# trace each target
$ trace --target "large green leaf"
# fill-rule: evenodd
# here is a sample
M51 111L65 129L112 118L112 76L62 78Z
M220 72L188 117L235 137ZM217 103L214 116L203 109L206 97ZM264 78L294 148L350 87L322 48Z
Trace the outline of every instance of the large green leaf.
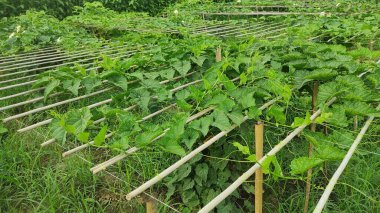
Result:
M300 158L293 159L290 166L291 170L291 174L294 175L301 174L305 172L309 169L321 164L325 161L324 160L317 158L299 157Z
M63 88L71 92L73 95L78 96L78 92L81 82L81 80L79 79L75 79L73 80L67 80L63 81Z
M206 116L198 120L192 121L189 126L189 127L199 131L205 136L206 136L209 130L209 126L211 125L212 121L212 116Z
M315 156L316 157L323 160L341 160L344 158L345 154L346 153L342 150L333 146L327 145L328 144L323 144L323 145L316 147L315 148L317 152Z
M229 121L228 117L224 112L219 110L215 110L211 115L212 117L212 121L211 125L216 127L223 131L228 130L231 126L231 125Z
M108 127L107 126L103 126L102 128L94 139L94 145L96 146L100 146L104 143Z
M52 91L53 93L53 90L59 86L61 81L56 79L52 79L54 80L51 80L49 84L45 87L44 94L44 96L45 102L46 100L50 94Z
M174 69L178 71L180 75L185 75L189 72L191 68L191 64L190 61L184 60L176 60L172 65Z

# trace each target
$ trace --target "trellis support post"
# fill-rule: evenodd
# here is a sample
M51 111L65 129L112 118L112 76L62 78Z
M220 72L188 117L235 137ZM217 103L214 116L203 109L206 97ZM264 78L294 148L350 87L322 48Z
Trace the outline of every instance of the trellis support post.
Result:
M304 211L302 212L307 213L308 211L310 197L311 185L312 172L312 169L310 168L307 172L307 178L306 183L305 194ZM318 81L315 81L313 85L312 104L312 113L313 115L316 111L316 105L318 93L319 83ZM309 158L312 157L313 151L313 146L310 142L309 145L308 152ZM316 130L316 124L317 123L313 122L310 127L312 132L315 132Z
M222 59L222 51L220 45L218 48L217 46L216 53L216 62L220 62Z
M259 169L258 169L255 175L255 213L262 213L263 205L263 173L261 168ZM255 140L256 160L258 161L263 157L263 153L264 123L260 121L254 126L255 132Z
M151 200L148 200L146 203L146 213L156 213L155 204L156 203Z

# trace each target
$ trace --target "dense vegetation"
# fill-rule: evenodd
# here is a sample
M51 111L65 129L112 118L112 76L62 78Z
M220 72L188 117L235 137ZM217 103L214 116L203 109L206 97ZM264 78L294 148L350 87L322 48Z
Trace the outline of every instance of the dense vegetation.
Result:
M47 14L52 15L57 18L63 19L65 17L74 13L75 11L75 6L83 6L85 2L94 2L94 0L59 0L55 1L51 0L38 0L40 1L32 0L0 0L0 17L8 17L18 15L26 11L31 9L42 10L46 11ZM177 0L142 0L138 1L128 0L101 0L101 2L108 8L112 9L116 11L129 11L146 12L152 14L157 14L163 10L164 8L173 3Z
M129 203L116 195L131 191L142 182L148 180L224 130L227 134L166 177L152 189L155 195L182 212L195 212L208 203L256 162L252 127L257 120L265 122L265 154L287 136L290 131L302 125L317 124L316 132L306 130L295 138L287 147L276 155L271 156L261 165L265 174L264 209L269 212L302 212L307 171L313 168L310 210L314 207L329 179L339 164L358 133L357 123L361 126L369 116L380 117L380 112L377 106L380 100L380 30L379 6L365 1L358 3L347 1L344 6L328 3L315 3L315 8L290 8L296 12L317 12L316 16L259 17L254 20L285 23L288 27L284 36L274 40L259 39L254 37L223 39L212 36L192 34L194 28L207 24L197 12L244 12L248 9L224 10L233 4L201 3L197 1L175 4L165 10L166 18L151 17L146 13L120 13L108 8L129 9L117 7L122 1L115 4L88 3L76 8L77 14L59 20L42 12L33 11L1 21L0 49L3 56L54 45L70 51L82 48L98 52L106 45L131 54L125 57L112 53L97 54L93 64L76 63L71 66L63 66L35 74L33 89L43 88L32 94L28 99L41 97L41 101L23 106L6 112L13 114L104 90L109 92L93 99L97 102L111 99L107 103L91 108L86 106L94 102L86 101L25 117L18 120L29 125L47 118L52 119L48 126L37 129L41 134L34 132L19 137L12 132L22 127L19 123L0 126L1 143L0 148L0 187L5 190L0 196L0 209L18 211L48 209L52 211L119 211L128 208L135 212L142 208L139 202ZM377 119L370 128L326 207L329 212L380 212L379 124ZM112 170L124 174L125 185L115 185L103 175L91 176L87 166L72 160L55 159L55 152L62 152L61 146L73 148L83 144L94 149L77 156L84 157L94 162L102 162L116 155L132 152ZM247 212L253 209L254 184L248 181L217 207L218 212ZM133 10L156 13L166 1L155 1L155 6L146 1ZM323 111L315 121L310 120L314 85L319 87L315 107ZM56 147L33 154L37 148L30 144L40 144L50 138L54 139ZM215 58L216 49L222 50L221 60ZM314 154L309 157L308 150L309 144L313 145ZM115 201L105 201L104 196L118 197ZM152 113L165 108L162 113L149 118ZM261 107L271 100L276 100L266 108ZM200 112L206 112L195 119L189 119ZM7 91L1 96L12 95L14 91ZM29 145L16 142L32 140ZM32 182L30 190L26 190L28 181ZM267 5L271 2L264 1L257 4ZM327 104L331 99L335 100L331 106ZM162 212L169 211L160 206ZM4 102L1 107L12 103ZM5 112L2 118L9 117Z

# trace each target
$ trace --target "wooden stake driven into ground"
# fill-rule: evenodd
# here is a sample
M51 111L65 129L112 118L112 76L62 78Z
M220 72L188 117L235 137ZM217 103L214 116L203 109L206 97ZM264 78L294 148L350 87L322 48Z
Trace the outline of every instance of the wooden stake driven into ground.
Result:
M305 194L304 211L302 212L307 213L308 211L310 197L311 185L312 172L312 168L311 168L307 171L306 190ZM312 114L314 114L316 110L316 105L318 93L319 82L317 81L315 81L313 86L312 103ZM310 142L309 144L309 151L308 149L309 158L311 158L313 153L313 146ZM317 123L313 122L310 127L312 132L315 132L316 130L316 124Z
M262 213L263 205L263 173L261 168L256 172L255 179L255 213ZM256 156L256 160L259 161L263 156L263 151L264 125L262 122L258 122L255 126L255 140Z

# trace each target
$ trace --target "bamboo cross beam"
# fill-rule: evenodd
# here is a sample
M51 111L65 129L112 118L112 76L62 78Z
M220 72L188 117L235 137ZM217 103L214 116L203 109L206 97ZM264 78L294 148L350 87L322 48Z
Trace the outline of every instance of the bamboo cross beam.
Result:
M254 31L265 28L265 27L269 27L273 25L277 25L279 23L261 23L263 24L255 25L251 25L241 28L239 28L233 31L229 30L225 31L222 32L217 34L218 36L225 37L232 36L240 33L246 31Z
M36 58L41 59L57 56L63 54L61 53L76 54L85 51L95 50L91 48L87 48L83 50L65 51L64 49L60 49L56 47L50 47L50 49L46 49L42 48L37 51L33 51L28 53L22 53L14 55L6 60L1 60L1 57L0 60L0 66L11 63L17 63L25 61L28 61L36 59ZM113 45L113 44L117 45L121 45L108 40L104 40L104 45L101 46L101 48L109 47ZM120 44L122 45L127 43L128 42L124 42Z
M253 166L246 172L241 176L232 184L204 207L198 212L201 213L206 213L211 211L221 202L227 197L231 194L242 184L255 173L269 156L273 156L278 152L286 145L295 137L307 127L307 124L303 124L294 130L283 140L279 143L262 158ZM318 109L312 116L311 114L310 120L313 121L322 113L322 109ZM333 97L326 105L326 106L330 106L331 105L335 102L337 98Z
M92 56L95 54L101 54L107 50L112 50L112 49L116 50L120 47L116 47L109 46L99 49L93 50L83 50L76 52L78 53L65 54L61 54L56 57L43 58L39 58L36 60L29 60L25 62L19 63L15 63L4 65L0 65L0 72L9 71L6 69L9 69L14 67L17 69L26 68L34 66L47 64L59 62L67 60ZM119 48L124 47L128 47L128 45L124 45Z
M282 24L277 23L273 23L271 24L265 25L257 27L258 28L254 27L246 30L247 31L241 30L239 30L231 33L223 34L223 33L217 36L226 37L231 37L235 36L236 37L240 37L253 34L257 34L268 31L270 29L277 28L275 27L282 26Z
M56 68L62 66L73 65L77 63L88 62L86 61L95 60L101 57L100 56L101 55L95 56L94 56L78 60L74 61L67 62L54 65L45 66L41 67L34 68L22 71L13 72L5 74L0 75L0 79L1 78L23 74L38 71L44 71L44 70ZM132 55L138 51L139 50L128 50L128 51L120 53L121 52L117 52L110 55L116 55L127 54ZM22 66L20 67L16 67L9 69L4 70L0 70L0 72L7 72L24 68L26 66ZM105 51L102 53L108 53L121 50L125 47L119 47L121 48L112 49L112 50ZM48 63L43 63L39 65L46 64ZM79 57L75 57L73 58L77 58ZM61 60L59 61L63 61L65 60Z
M36 80L31 80L33 81L25 82L21 83L7 86L3 87L0 87L0 91L2 91L14 88L23 86L30 85L38 81ZM126 53L123 52L121 53L115 53L107 56L111 57L115 57L111 59L115 59L128 57L134 54L135 52L126 55L122 55ZM94 65L98 62L88 62L90 63L82 64L82 66ZM96 67L87 68L86 71L97 69L102 67L100 66L96 66ZM58 65L61 66L62 66L62 64ZM33 76L37 76L39 75L35 75ZM78 72L80 71L75 71ZM144 52L143 50L142 52Z
M87 58L81 59L80 58L86 57L86 55L84 54L77 55L70 58L71 60L74 59L80 59L81 60L76 60L72 62L70 62L62 63L65 65L77 63L96 59L100 57L99 55L93 56L98 53L93 53L93 54L89 54ZM111 48L104 51L102 50L99 51L98 54L102 54L108 53L116 51L124 50L129 45L122 45L124 46L116 47L111 47ZM30 67L30 65L17 66L19 64L17 64L16 67L11 67L6 69L2 69L1 68L0 73L5 72L7 72L15 70L19 70L21 69ZM12 73L0 75L0 77L12 76L9 74L13 74L13 75L21 73L28 73L26 72L12 72ZM47 67L37 67L39 68L34 68L27 71L29 72L38 71L43 69ZM54 61L55 63L60 62L67 60L67 58L61 58ZM38 64L39 66L47 64L51 64L51 62L49 61L45 61ZM46 66L49 68L56 66L60 66L60 64L56 65ZM131 53L135 51L137 50L130 50L130 51L126 53Z
M55 46L51 46L51 47L42 48L35 51L21 53L13 55L0 57L0 61L12 60L13 59L19 57L31 55L35 55L42 54L47 52L60 51Z
M13 84L8 86L0 87L0 91L8 90L11 89L24 86L33 84L37 82L37 80L32 80L30 81L29 81L17 84ZM134 54L128 54L123 56L124 53L114 53L116 54L107 55L111 57L115 56L117 57L113 58L112 59L128 57ZM94 65L98 62L91 62L89 63L82 64L82 66ZM92 67L85 70L89 71L87 70L92 70L97 69L102 67L100 66L95 66L97 67ZM57 67L53 67L51 68L56 68L60 66L63 66L63 64L59 64L61 65L53 65ZM37 77L39 74L35 75L33 75L29 78ZM27 72L25 71L20 71L23 72ZM54 71L55 70L51 71L54 72ZM9 74L14 74L12 73L11 73ZM78 70L77 72L79 72Z
M24 117L38 112L44 111L48 109L52 108L69 103L79 100L91 97L109 91L114 88L110 87L112 88L108 88L104 89L91 93L73 98L62 101L52 104L34 109L26 112L11 116L4 119L3 120L4 123L9 122L9 121Z

